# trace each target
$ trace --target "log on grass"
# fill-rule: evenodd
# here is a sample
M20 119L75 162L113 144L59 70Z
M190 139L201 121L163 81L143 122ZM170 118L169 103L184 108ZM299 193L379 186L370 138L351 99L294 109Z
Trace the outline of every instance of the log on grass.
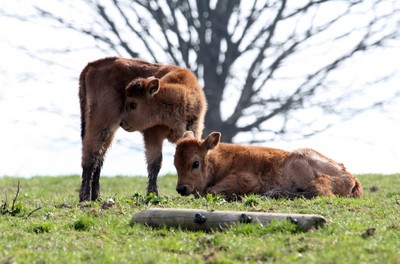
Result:
M275 219L280 221L284 220L288 220L297 225L299 229L306 231L313 228L317 228L323 226L326 220L323 216L311 214L285 214L277 213L255 212L233 211L213 211L198 209L186 209L154 208L135 213L132 218L132 222L155 227L179 227L190 230L203 230L207 231L214 230L220 230L229 227L233 225L242 223L246 224L251 223L258 223L265 226Z

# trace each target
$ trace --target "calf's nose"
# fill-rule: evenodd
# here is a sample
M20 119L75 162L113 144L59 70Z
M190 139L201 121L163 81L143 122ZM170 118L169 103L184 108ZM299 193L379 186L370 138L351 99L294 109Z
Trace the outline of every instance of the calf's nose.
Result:
M183 196L185 196L189 195L188 191L188 187L185 185L179 185L176 187L176 191Z

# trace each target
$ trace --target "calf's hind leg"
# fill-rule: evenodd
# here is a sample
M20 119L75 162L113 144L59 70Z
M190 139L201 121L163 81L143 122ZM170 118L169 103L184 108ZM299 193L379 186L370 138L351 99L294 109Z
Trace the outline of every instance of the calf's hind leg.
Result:
M154 193L158 195L158 191L157 180L158 174L161 168L162 160L162 146L163 140L167 137L168 129L162 126L156 126L143 131L145 147L145 153L147 162L148 178L147 194Z
M84 201L95 200L99 197L100 193L100 174L104 159L105 154L111 143L116 130L117 129L105 128L100 129L88 129L83 139L82 160L82 180L81 187L79 195L79 200L80 202Z
M100 175L101 169L103 165L105 155L107 150L110 146L113 140L115 133L116 129L112 130L108 129L104 129L100 134L100 139L102 144L101 149L102 150L99 159L97 168L95 169L93 173L92 188L91 200L93 201L97 199L100 195Z
M283 166L283 172L285 176L280 182L281 188L287 191L293 195L302 195L305 197L310 198L316 196L324 195L333 197L336 196L332 193L332 189L331 182L329 176L322 173L316 169L315 164L310 162L310 158L301 153L301 156L296 153L291 156Z

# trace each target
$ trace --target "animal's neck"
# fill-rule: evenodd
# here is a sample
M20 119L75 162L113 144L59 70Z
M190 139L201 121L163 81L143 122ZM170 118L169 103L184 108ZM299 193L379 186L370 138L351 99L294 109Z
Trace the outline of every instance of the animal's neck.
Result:
M172 105L177 105L185 101L184 99L185 95L184 97L186 91L179 86L171 86L165 85L167 86L161 87L159 92L160 94L159 98L163 101L161 102L168 105L174 104Z
M210 154L209 154L205 156L206 172L206 189L211 186L213 185L213 170L214 172L213 166L214 168L213 160Z
M219 182L221 177L223 177L223 173L220 173L221 165L220 167L221 156L220 158L220 154L216 149L211 151L207 154L205 163L207 164L206 171L207 187L209 187L214 185L218 182Z

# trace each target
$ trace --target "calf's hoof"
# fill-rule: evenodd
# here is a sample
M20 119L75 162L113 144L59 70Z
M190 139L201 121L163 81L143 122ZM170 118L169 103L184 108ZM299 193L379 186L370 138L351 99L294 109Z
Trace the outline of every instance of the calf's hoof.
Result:
M147 196L148 196L153 193L157 196L159 195L158 190L158 188L157 187L153 188L148 187L147 192Z
M79 200L80 204L81 202L90 201L91 199L90 194L88 194L80 193L79 198Z

